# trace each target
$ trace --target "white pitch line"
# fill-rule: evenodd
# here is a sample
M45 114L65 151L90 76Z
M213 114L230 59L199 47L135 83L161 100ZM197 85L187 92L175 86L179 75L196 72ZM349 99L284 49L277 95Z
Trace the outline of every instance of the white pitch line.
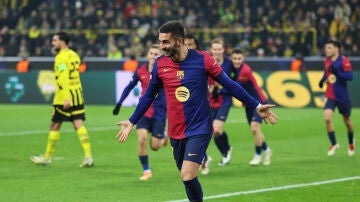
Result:
M334 183L348 181L359 180L360 176L352 176L354 177L349 177L336 179L321 181L316 182L299 184L289 185L277 187L268 188L253 190L237 192L232 193L222 194L204 197L204 200L211 199L221 198L225 198L235 196L260 193L266 192L283 190L297 188L322 185ZM187 199L181 199L179 200L172 200L167 202L185 202L189 200Z
M19 136L32 135L45 134L49 132L48 130L33 130L31 131L26 131L8 132L0 132L0 137L9 136ZM101 127L87 128L87 130L91 132L92 131L106 131L119 129L120 128L115 126L113 127ZM74 129L64 129L60 131L63 132L74 132Z

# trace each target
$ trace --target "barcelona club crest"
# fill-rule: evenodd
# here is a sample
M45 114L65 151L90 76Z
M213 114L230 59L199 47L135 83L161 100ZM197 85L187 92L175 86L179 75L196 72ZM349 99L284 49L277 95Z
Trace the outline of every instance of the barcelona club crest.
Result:
M182 80L184 77L184 71L177 71L176 77L180 80Z

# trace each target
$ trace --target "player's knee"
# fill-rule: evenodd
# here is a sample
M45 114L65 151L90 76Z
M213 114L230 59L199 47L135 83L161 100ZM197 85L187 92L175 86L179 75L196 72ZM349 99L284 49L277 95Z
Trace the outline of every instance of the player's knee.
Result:
M326 124L330 124L332 122L331 117L325 116L325 118L324 119Z
M250 128L253 135L257 134L259 130L259 126L253 125L252 124Z
M197 176L192 172L183 171L182 169L181 173L181 177L183 181L188 181L193 179Z
M159 150L161 145L157 144L151 144L150 147L153 151L158 151Z
M146 145L147 139L145 138L140 137L139 139L138 137L138 141L139 145Z

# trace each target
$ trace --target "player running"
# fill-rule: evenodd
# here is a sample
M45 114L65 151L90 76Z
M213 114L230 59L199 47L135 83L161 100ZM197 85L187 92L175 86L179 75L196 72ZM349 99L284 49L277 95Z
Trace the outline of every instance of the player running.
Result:
M231 158L231 153L232 149L229 143L228 136L224 129L225 122L228 116L228 114L232 105L232 96L229 92L222 88L222 86L211 78L209 78L209 89L210 91L209 96L210 104L212 111L213 122L212 122L214 130L213 133L214 141L216 145L222 156L221 161L217 164L220 166L224 166L230 162ZM225 46L223 41L219 39L215 39L211 41L211 45L210 49L211 55L215 58L216 62L220 65L225 73L230 77L232 77L233 71L232 65L230 60L226 57L224 57Z
M331 145L328 151L328 156L333 156L339 147L339 145L336 140L335 131L334 125L332 121L332 116L335 108L337 107L340 113L343 117L343 120L347 129L347 133L349 146L348 153L349 156L353 156L355 153L355 144L354 137L353 126L352 122L350 118L351 112L351 103L347 86L347 81L351 81L353 78L352 67L350 62L348 58L340 54L341 44L337 41L329 40L325 45L325 50L326 58L324 62L325 66L324 70L324 74L319 83L319 87L322 88L325 81L327 85L325 96L327 99L324 108L324 115L325 123L329 139L330 139Z
M231 59L233 66L235 70L235 79L249 94L262 103L266 103L267 101L266 97L257 83L253 74L252 70L250 66L244 62L244 56L243 52L239 49L234 49L231 54ZM255 150L255 154L249 165L256 166L261 164L266 165L270 165L271 161L272 150L268 147L265 141L265 137L261 129L262 118L259 115L255 110L245 105L245 109L247 120L252 132L254 138ZM264 155L262 159L262 149L264 151Z
M155 151L159 150L161 146L166 146L167 142L165 130L166 120L166 108L165 95L163 91L164 90L160 90L153 103L150 107L141 118L137 124L138 146L138 153L140 162L143 168L143 175L138 179L143 180L147 180L152 177L152 173L150 168L147 147L148 133L151 132L152 136L150 141L150 145L151 149ZM161 55L162 52L157 44L154 44L149 50L147 54L148 63L141 66L136 70L131 81L125 88L119 100L115 106L113 110L113 114L116 115L118 114L121 107L122 103L136 85L140 81L142 89L142 96L144 95L149 84L151 75L151 71L153 70L153 65L157 57Z

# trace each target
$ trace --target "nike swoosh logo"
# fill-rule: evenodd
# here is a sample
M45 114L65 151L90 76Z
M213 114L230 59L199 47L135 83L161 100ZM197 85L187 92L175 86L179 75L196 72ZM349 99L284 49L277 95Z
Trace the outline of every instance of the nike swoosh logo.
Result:
M170 68L164 68L164 72L166 72L172 69Z
M188 152L188 156L195 156L199 154L189 153Z

